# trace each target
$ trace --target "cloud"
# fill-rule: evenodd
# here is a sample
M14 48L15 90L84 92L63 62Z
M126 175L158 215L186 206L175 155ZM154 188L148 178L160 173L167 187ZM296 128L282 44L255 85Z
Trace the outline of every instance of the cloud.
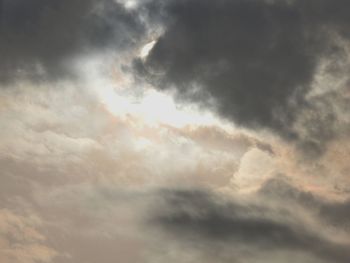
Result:
M82 179L92 179L98 174L97 178L119 184L135 185L152 184L202 184L211 187L224 187L228 185L243 155L252 148L272 150L260 140L241 131L226 130L218 124L193 124L179 128L155 123L149 124L130 112L124 117L115 116L106 110L103 104L84 88L68 83L59 83L47 88L48 84L36 85L25 85L0 90L0 99L3 103L0 119L5 126L0 132L0 161L3 165L3 173L9 174L0 181L9 186L3 191L5 196L13 189L22 188L22 181L24 190L28 180L40 180L40 184L56 185Z
M292 262L296 260L303 263L347 262L348 258L349 232L345 232L337 225L333 226L323 219L321 214L315 214L312 206L304 208L302 203L295 202L283 195L270 199L259 192L243 196L232 193L227 195L220 192L190 187L184 188L175 187L169 188L150 187L134 188L122 187L108 183L87 182L57 187L51 191L43 191L36 204L37 209L43 215L43 219L47 222L44 229L48 237L48 241L59 254L54 262L76 262L92 260L99 260L103 262L114 262L116 258L122 258L127 262L137 262L141 259L145 262L211 262L216 258L216 262L273 262ZM320 203L324 201L321 197L317 197Z
M25 263L30 263L41 262L46 263L51 262L57 254L55 250L48 246L45 242L46 237L39 232L37 228L40 226L41 222L39 218L33 215L29 216L25 216L19 215L7 209L0 209L0 242L1 246L0 253L0 259L2 262Z
M166 190L160 193L161 198L153 218L151 222L170 235L188 246L201 247L198 243L204 245L204 251L211 251L215 254L224 253L226 247L230 252L231 260L236 257L239 262L257 262L251 259L262 253L267 253L272 261L277 260L280 251L286 254L292 253L295 257L309 255L299 262L347 262L349 255L346 243L340 243L327 237L326 233L314 223L310 224L309 220L302 216L299 209L290 209L287 202L282 201L279 205L271 205L263 199L257 203L249 199L238 199L226 198L203 190L187 189L183 190ZM240 253L244 248L251 252L247 254ZM216 251L218 244L222 244Z
M1 7L0 40L0 84L9 84L10 89L0 89L0 204L0 261L14 263L121 262L246 263L296 262L307 263L348 263L350 238L349 224L348 173L348 96L345 62L339 66L339 87L328 90L337 78L331 69L320 70L319 56L339 55L330 51L328 38L319 26L321 19L331 32L337 31L347 38L342 30L347 24L346 11L330 9L327 2L276 1L234 0L143 1L81 0L4 0ZM272 129L288 139L303 140L317 144L319 140L328 141L335 137L324 156L312 164L318 168L306 168L289 144L275 136L234 127L219 119L207 124L192 121L180 126L145 121L126 107L121 115L109 111L103 99L109 98L112 105L120 101L108 96L114 93L133 104L143 94L144 85L136 88L121 65L113 83L84 63L85 82L34 83L18 80L22 78L51 80L64 79L74 73L71 68L73 59L108 50L125 51L151 39L141 39L154 21L141 22L147 12L163 26L164 32L141 66L149 72L162 73L155 76L147 75L156 85L177 86L180 99L197 101L205 107L212 107L212 101L223 116L245 127ZM334 181L343 187L337 194L343 201L331 200ZM92 65L107 68L110 61L92 61ZM291 179L270 178L279 172L285 172ZM317 181L324 192L313 189L307 184ZM106 86L113 91L103 98L98 96ZM156 100L148 104L157 115L159 109ZM319 83L328 83L314 88L316 74ZM174 111L161 112L166 116L178 109L174 103ZM198 92L186 89L193 86ZM339 174L344 180L335 180Z
M0 261L9 262L96 262L108 263L117 261L155 263L162 262L207 263L211 262L264 263L278 262L289 263L297 261L303 263L346 262L349 257L348 201L339 202L322 199L332 191L332 184L327 184L324 196L308 190L308 181L319 180L314 171L306 173L302 164L298 163L290 146L278 139L239 129L225 129L217 123L207 126L194 124L180 128L162 124L148 124L128 113L123 118L110 113L88 85L82 87L77 84L65 83L30 85L26 82L8 89L0 89L0 120L3 126L0 132L0 164L2 168L0 180L0 199L3 206L10 210L0 210L0 226L0 244L6 251L0 250ZM344 137L332 146L333 150L328 152L319 162L342 173L347 175L349 145L345 143L349 137ZM256 186L279 170L284 171L304 187L297 187L287 181L283 184L280 180L266 182L258 193L236 192L233 188L231 177L238 171L243 183L242 188ZM325 173L325 177L333 181L334 172ZM39 222L26 214L40 215ZM292 164L301 170L289 169ZM198 190L200 186L211 190ZM15 247L8 245L14 240ZM104 82L95 81L91 85Z
M120 50L134 44L143 31L143 27L138 18L131 10L126 10L123 5L111 0L96 1L92 0L69 0L55 1L35 0L31 1L21 0L2 0L0 6L0 30L1 34L0 47L0 79L1 83L12 82L22 78L37 80L45 79L58 80L63 77L74 76L70 63L75 58L82 55L88 56L95 52L108 48L115 50Z
M350 232L349 225L350 227L350 200L346 199L341 201L327 200L323 199L315 193L301 189L289 182L287 178L283 177L275 177L267 180L261 187L258 193L273 200L280 199L293 205L301 206L317 215L318 218L326 224L331 225L336 228L341 229L341 231L345 231Z
M240 125L251 128L269 129L289 140L301 142L317 154L323 151L323 143L331 139L333 135L332 127L338 116L333 111L318 115L319 108L305 97L311 90L320 65L323 59L330 59L333 66L340 57L347 56L341 40L347 42L349 36L348 27L350 22L347 15L342 11L350 7L347 1L334 2L330 1L245 1L241 0L231 1L224 0L214 1L188 0L190 1L154 1L147 6L151 17L158 17L158 21L164 28L164 32L159 38L145 61L135 60L135 69L161 89L176 88L181 99L195 101L207 107L213 107L223 116ZM307 134L300 133L295 124L305 112L314 116L310 125L319 123L316 129L310 127Z

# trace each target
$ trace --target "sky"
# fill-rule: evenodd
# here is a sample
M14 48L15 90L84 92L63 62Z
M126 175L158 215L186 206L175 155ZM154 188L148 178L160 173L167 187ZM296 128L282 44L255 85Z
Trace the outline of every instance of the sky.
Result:
M350 258L350 34L349 0L20 0L0 0L0 262L9 263L165 263L348 263Z

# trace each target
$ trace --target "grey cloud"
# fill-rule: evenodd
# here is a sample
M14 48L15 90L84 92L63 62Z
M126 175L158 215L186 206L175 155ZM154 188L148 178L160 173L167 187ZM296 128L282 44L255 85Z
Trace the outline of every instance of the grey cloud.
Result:
M345 200L345 201L338 203L328 203L322 204L321 208L320 209L320 216L330 223L334 226L339 227L350 232L350 200Z
M0 82L11 82L19 78L40 79L44 78L55 79L74 75L69 68L69 61L73 58L83 54L88 55L96 51L106 48L120 49L132 45L143 32L143 26L138 19L138 16L131 11L127 11L122 5L110 0L55 0L51 1L41 0L1 0L0 5L0 32L1 36L0 43Z
M293 186L287 183L283 185L281 180L276 180L276 186L271 186L267 192L277 194L273 197L274 203L269 202L268 196L259 194L243 198L239 197L234 199L226 195L192 188L182 189L176 188L170 189L146 187L127 188L119 184L82 181L73 182L65 179L63 185L55 184L51 187L44 184L43 180L39 180L42 187L36 189L22 180L31 190L40 190L32 193L37 198L25 198L30 205L10 203L17 209L32 208L45 223L40 229L47 237L45 243L58 253L52 262L96 262L113 262L117 259L122 259L126 262L214 262L243 262L247 263L266 262L294 262L290 259L303 263L347 262L349 255L347 248L342 242L335 241L334 234L330 238L320 225L323 216L329 213L342 211L341 206L335 211L326 211L322 214L318 214L315 222L306 219L299 211L303 206L302 202L292 200L294 193L289 199L285 192ZM22 189L12 189L16 192ZM7 194L13 197L15 193Z
M301 117L297 120L296 125L298 132L303 140L297 145L307 156L314 157L320 156L327 148L327 142L334 140L336 140L349 133L350 128L349 121L347 120L350 113L348 105L349 105L349 98L345 95L347 90L339 89L338 90L327 92L309 99L309 105L300 112Z
M332 137L329 131L312 133L306 138L293 126L303 111L308 110L317 115L317 110L305 97L310 90L321 59L332 56L336 58L343 54L343 47L335 40L337 35L344 39L349 38L349 18L345 11L349 6L348 1L289 1L237 0L233 1L223 0L216 1L182 0L179 1L154 1L149 6L148 11L153 17L160 13L159 20L165 27L165 32L159 39L145 62L135 60L135 69L162 89L176 87L181 99L196 101L206 106L211 105L213 99L217 110L223 116L232 120L237 124L253 128L265 128L275 131L288 140L304 141L317 153L322 151L323 143ZM329 124L328 119L320 116L323 126L319 125L315 128L321 129Z
M314 226L309 226L295 210L286 208L271 207L263 202L254 203L222 199L206 191L188 190L163 191L162 195L164 204L155 215L153 223L180 240L180 242L197 243L207 243L209 251L216 243L221 243L230 248L232 255L237 247L244 246L249 247L253 254L262 251L272 255L280 251L290 252L296 256L300 253L308 254L318 262L330 262L347 262L350 255L345 244L339 244L317 232Z
M335 201L325 200L318 196L310 192L300 189L288 181L283 177L276 177L266 181L259 191L260 195L270 198L272 200L282 200L290 204L301 206L317 215L318 218L326 224L331 225L344 231L350 231L350 200L346 200L337 202Z
M275 177L267 180L262 186L259 190L259 194L273 199L278 198L278 199L287 200L291 201L292 200L296 202L305 206L313 206L318 203L317 199L314 195L309 192L303 191L299 189L291 183L283 176L278 176L280 177Z

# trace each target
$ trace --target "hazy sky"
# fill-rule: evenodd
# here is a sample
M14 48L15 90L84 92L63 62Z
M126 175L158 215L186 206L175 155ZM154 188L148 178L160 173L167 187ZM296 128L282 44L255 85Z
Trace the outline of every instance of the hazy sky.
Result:
M0 0L0 262L11 263L292 263L349 263L350 254L350 0L23 0Z

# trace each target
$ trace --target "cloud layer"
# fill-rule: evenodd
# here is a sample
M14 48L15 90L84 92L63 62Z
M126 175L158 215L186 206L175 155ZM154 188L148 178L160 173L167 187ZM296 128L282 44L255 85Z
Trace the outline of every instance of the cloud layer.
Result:
M259 202L253 199L237 200L228 198L223 199L208 192L191 190L164 191L161 199L165 206L160 209L154 223L158 225L173 236L179 238L179 242L183 242L190 246L198 243L203 245L208 254L224 254L225 249L229 250L230 255L226 261L230 262L234 257L237 262L257 262L256 259L260 257L259 262L273 262L278 261L280 250L286 254L291 253L297 256L305 257L300 262L347 262L350 255L347 249L347 243L340 243L327 237L327 231L323 232L317 224L312 224L302 216L303 210L288 200L286 195L279 196L281 203L277 202L273 205L261 196ZM239 255L246 249L250 251L249 255ZM266 259L260 255L267 253ZM290 262L285 257L282 262ZM313 210L310 205L305 208ZM265 190L263 185L261 190ZM318 197L314 199L320 201ZM222 262L227 262L222 258ZM221 246L216 247L219 243ZM291 188L292 186L285 184Z
M2 0L0 8L0 261L6 263L113 263L117 262L136 263L233 263L348 263L350 256L350 186L349 175L350 137L349 44L348 1L303 0L117 0Z

